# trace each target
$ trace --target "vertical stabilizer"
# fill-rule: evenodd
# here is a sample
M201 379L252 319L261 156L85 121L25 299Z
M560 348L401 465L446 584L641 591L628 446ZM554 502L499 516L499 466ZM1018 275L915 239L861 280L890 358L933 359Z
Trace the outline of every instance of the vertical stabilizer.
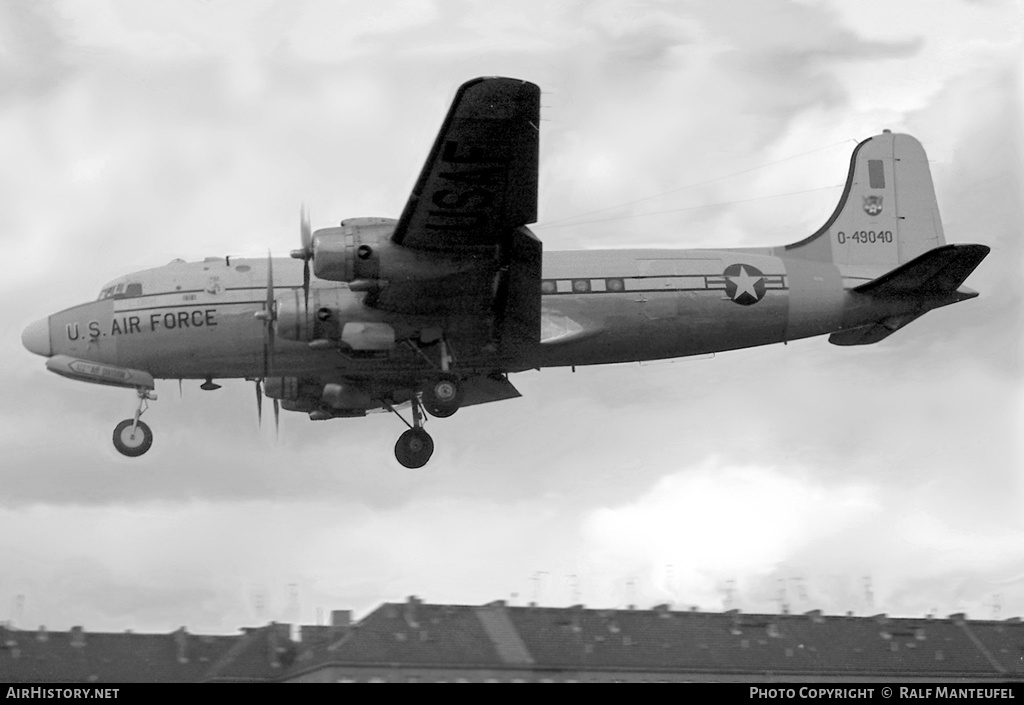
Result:
M845 265L863 265L893 268L945 243L944 235L926 155L920 143L912 136L887 132L861 142L855 149L844 191L836 209L824 226L807 239L785 247L786 256Z

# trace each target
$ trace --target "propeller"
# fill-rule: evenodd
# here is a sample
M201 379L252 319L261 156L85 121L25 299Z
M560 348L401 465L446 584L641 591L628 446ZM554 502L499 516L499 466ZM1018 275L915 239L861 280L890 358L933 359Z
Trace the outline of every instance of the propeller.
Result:
M265 380L259 379L255 381L258 418L258 425L262 427L262 412L263 392L262 387ZM280 406L278 398L272 398L273 406L275 429L275 435L279 437L280 417Z
M300 212L300 240L302 247L291 251L290 256L296 259L302 259L304 263L303 274L303 289L305 305L305 312L308 317L309 292L310 282L310 261L313 257L312 233L310 224L308 211L303 203Z
M273 364L273 358L275 339L276 304L275 300L273 278L273 258L268 250L267 287L265 309L254 314L256 318L264 321L263 378L269 377Z
M265 306L264 310L255 313L255 317L264 322L263 373L262 378L255 380L256 388L258 419L259 424L262 425L262 416L263 384L266 378L270 376L274 367L276 308L273 274L273 257L268 249L267 274L267 288ZM275 430L279 435L279 402L277 398L273 398L273 404L275 423Z

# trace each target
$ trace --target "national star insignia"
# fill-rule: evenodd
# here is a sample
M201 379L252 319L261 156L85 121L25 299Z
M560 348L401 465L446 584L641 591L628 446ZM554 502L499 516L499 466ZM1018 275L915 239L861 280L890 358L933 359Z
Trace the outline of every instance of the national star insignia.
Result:
M731 300L736 301L745 294L751 296L755 301L761 299L755 287L755 285L764 278L758 272L758 276L752 276L742 264L738 267L740 271L738 275L727 275L728 279L735 284L735 290Z

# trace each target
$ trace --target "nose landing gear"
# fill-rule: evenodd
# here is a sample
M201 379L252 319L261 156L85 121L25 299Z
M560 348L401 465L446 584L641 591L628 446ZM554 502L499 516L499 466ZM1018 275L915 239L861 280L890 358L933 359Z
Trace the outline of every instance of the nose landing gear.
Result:
M137 392L139 400L138 406L133 419L127 419L119 423L115 428L113 434L113 443L118 452L129 457L139 457L149 450L153 442L153 434L148 425L141 421L140 417L148 407L147 400L156 400L157 396L154 392L144 387L138 387Z

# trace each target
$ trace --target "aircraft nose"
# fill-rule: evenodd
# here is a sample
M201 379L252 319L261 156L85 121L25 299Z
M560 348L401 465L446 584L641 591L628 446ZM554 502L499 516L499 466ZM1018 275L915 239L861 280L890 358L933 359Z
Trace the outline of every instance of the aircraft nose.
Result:
M25 348L35 354L50 358L52 354L50 339L50 333L49 318L44 318L36 321L26 327L22 334L22 342Z

